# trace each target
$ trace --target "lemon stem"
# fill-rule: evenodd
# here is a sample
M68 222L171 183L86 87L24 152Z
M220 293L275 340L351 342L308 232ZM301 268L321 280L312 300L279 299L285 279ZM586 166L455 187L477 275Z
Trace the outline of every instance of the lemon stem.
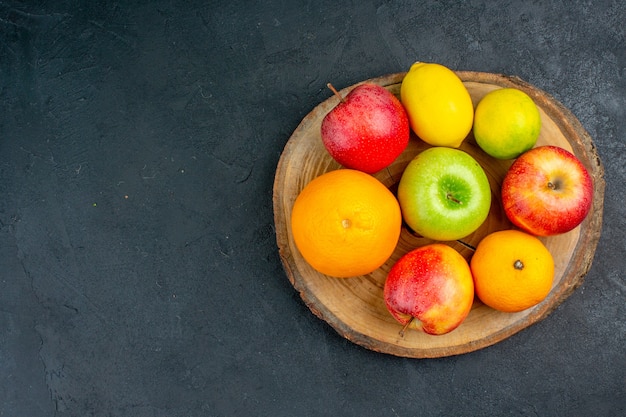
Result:
M413 321L414 319L414 317L410 317L410 318L407 322L402 328L399 333L400 337L404 337L404 334L405 332Z
M341 102L345 102L344 98L343 98L331 83L327 83L327 87L338 97Z
M519 259L515 261L513 265L515 269L520 270L522 270L524 267L524 265L521 260L520 261Z

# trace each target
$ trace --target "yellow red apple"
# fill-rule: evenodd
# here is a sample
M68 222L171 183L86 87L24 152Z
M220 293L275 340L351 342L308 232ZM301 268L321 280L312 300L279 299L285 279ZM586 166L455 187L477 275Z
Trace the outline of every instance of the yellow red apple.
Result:
M473 303L474 295L474 285L469 264L461 254L450 246L440 243L433 243L413 250L401 257L391 268L384 285L384 300L387 308L393 317L403 326L401 336L407 328L417 329L432 335L440 335L448 333L458 327L468 315Z
M400 100L384 87L370 83L365 83L354 88L343 99L339 94L329 83L330 87L340 99L339 104L335 107L323 118L321 128L321 135L324 146L332 157L344 167L358 170L371 174L375 173L388 166L405 150L409 142L410 130L407 114Z
M504 211L513 224L529 233L539 236L549 236L567 232L575 228L585 219L592 205L593 195L593 181L587 170L578 158L570 152L557 146L546 145L534 148L524 153L516 159L507 172L502 184L501 194Z

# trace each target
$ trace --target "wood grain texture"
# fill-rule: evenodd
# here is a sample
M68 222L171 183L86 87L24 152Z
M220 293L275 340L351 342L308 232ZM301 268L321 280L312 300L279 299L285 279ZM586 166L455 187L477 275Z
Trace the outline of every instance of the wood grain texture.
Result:
M518 313L502 313L489 308L476 299L469 315L457 329L445 335L433 336L412 330L399 337L400 326L387 311L381 294L388 270L402 255L414 248L432 242L403 228L396 250L382 267L370 274L354 278L340 279L320 274L307 264L296 248L290 229L291 210L296 197L308 182L325 172L342 168L327 153L321 141L320 128L322 119L339 101L333 96L312 110L301 122L287 143L278 164L275 176L273 201L277 243L281 260L288 278L312 312L330 325L343 337L371 350L403 357L428 358L462 354L492 345L545 318L581 284L591 265L601 231L605 183L603 167L590 136L570 111L549 95L516 77L487 73L459 71L459 75L469 91L475 106L485 94L497 88L514 87L526 92L540 108L542 128L537 145L553 144L572 151L588 169L594 181L594 202L591 212L580 226L568 233L541 239L555 258L555 277L552 290L546 299L537 306ZM501 182L512 161L495 160L480 150L471 133L460 148L476 158L483 167L490 181L493 203L487 220L476 232L458 242L447 242L469 260L472 250L484 236L494 231L513 227L504 214L499 198ZM429 146L412 134L409 146L391 166L373 175L394 192L405 167L414 156ZM398 96L404 72L363 81L382 85ZM339 91L344 97L357 84Z

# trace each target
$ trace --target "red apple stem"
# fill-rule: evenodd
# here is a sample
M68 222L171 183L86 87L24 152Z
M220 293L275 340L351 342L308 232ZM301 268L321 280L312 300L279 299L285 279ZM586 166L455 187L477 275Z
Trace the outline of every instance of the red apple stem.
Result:
M413 321L414 319L414 317L411 317L404 325L400 331L399 333L400 337L404 338L404 334L405 332Z
M327 83L327 87L338 97L341 102L345 102L344 98L343 98L331 83Z

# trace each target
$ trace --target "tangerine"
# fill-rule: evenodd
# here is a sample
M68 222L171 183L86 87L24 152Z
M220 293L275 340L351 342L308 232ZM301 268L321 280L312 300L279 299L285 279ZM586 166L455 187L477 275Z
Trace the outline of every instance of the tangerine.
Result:
M479 299L488 306L502 312L518 312L536 305L545 299L551 290L554 276L554 261L550 252L537 237L518 230L502 230L491 233L480 241L470 261L470 266L474 280L475 292Z
M303 258L317 271L330 276L344 278L364 275L372 272L384 264L395 250L401 231L402 218L399 204L393 193L374 177L363 172L351 169L338 169L318 176L306 185L296 198L291 215L291 224L294 241Z

